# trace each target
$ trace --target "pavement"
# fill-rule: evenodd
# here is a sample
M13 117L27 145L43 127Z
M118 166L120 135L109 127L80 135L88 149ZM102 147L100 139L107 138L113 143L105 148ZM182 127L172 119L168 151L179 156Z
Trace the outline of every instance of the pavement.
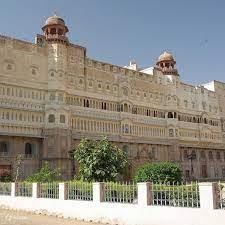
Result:
M2 209L0 207L0 225L103 225L105 224L98 223L81 221L73 219L69 219L59 218L55 216L53 216L41 215L23 211L19 211Z

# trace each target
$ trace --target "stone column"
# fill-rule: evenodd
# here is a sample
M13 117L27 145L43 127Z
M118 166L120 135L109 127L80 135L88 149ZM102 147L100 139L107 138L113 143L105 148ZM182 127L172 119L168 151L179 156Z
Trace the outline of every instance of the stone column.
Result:
M210 183L206 182L208 183L199 183L200 201L200 207L203 209L214 209L218 208L218 205L217 200L218 200L217 196L218 184L216 183Z
M62 200L66 200L68 197L68 183L59 183L59 199Z
M32 197L35 198L39 198L40 196L40 183L32 183Z
M97 182L93 183L93 202L95 203L99 203L104 201L105 190L104 189L104 183L100 182Z
M16 197L17 190L18 184L16 182L12 182L14 183L11 183L11 197Z
M138 183L138 205L141 206L146 206L151 204L153 198L152 197L151 187L152 183L151 182L147 182L145 183Z

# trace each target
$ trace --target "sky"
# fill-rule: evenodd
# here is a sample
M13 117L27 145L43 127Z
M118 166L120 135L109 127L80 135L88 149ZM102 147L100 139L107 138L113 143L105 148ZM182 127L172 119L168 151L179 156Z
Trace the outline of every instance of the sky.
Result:
M135 60L140 68L144 68L149 67L154 65L159 55L165 50L171 52L176 60L179 73L183 82L198 85L196 84L206 83L212 80L217 80L225 82L225 0L116 0L26 0L0 0L1 4L0 9L0 34L24 40L33 42L37 33L42 34L41 28L47 18L56 12L58 16L62 17L65 21L70 31L68 35L71 42L86 47L88 57L117 65L124 66L128 64L130 60Z

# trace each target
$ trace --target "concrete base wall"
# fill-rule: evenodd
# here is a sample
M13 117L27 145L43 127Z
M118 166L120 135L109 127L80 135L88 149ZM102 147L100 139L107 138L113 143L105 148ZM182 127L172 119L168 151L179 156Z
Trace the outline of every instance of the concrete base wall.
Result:
M37 213L43 213L51 215L56 215L73 218L82 219L89 221L99 221L105 223L124 225L196 225L224 225L225 217L225 210L216 209L216 210L193 208L164 207L160 206L144 206L128 204L108 203L95 203L91 201L82 201L68 200L50 199L38 198L20 197L0 196L0 207L4 207L12 209L31 211Z

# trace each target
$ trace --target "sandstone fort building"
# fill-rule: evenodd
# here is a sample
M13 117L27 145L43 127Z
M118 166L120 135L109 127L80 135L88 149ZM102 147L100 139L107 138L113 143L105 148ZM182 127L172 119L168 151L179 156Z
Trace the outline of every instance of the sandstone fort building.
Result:
M171 53L163 52L156 61L154 66L144 69L139 68L135 61L124 67L88 58L86 48L69 42L67 35L68 29L63 19L56 16L48 17L42 29L44 35L36 35L35 44L0 35L0 170L15 171L15 157L19 154L23 154L22 176L25 177L37 171L46 160L52 168L60 167L65 178L70 178L76 168L69 152L78 144L81 138L85 137L97 139L105 135L113 142L125 151L131 163L127 175L128 180L138 166L146 162L168 161L176 162L182 166L184 175L187 179L196 178L207 178L212 179L225 177L225 83L216 81L201 85L195 86L183 83L179 72L176 68L176 62Z

